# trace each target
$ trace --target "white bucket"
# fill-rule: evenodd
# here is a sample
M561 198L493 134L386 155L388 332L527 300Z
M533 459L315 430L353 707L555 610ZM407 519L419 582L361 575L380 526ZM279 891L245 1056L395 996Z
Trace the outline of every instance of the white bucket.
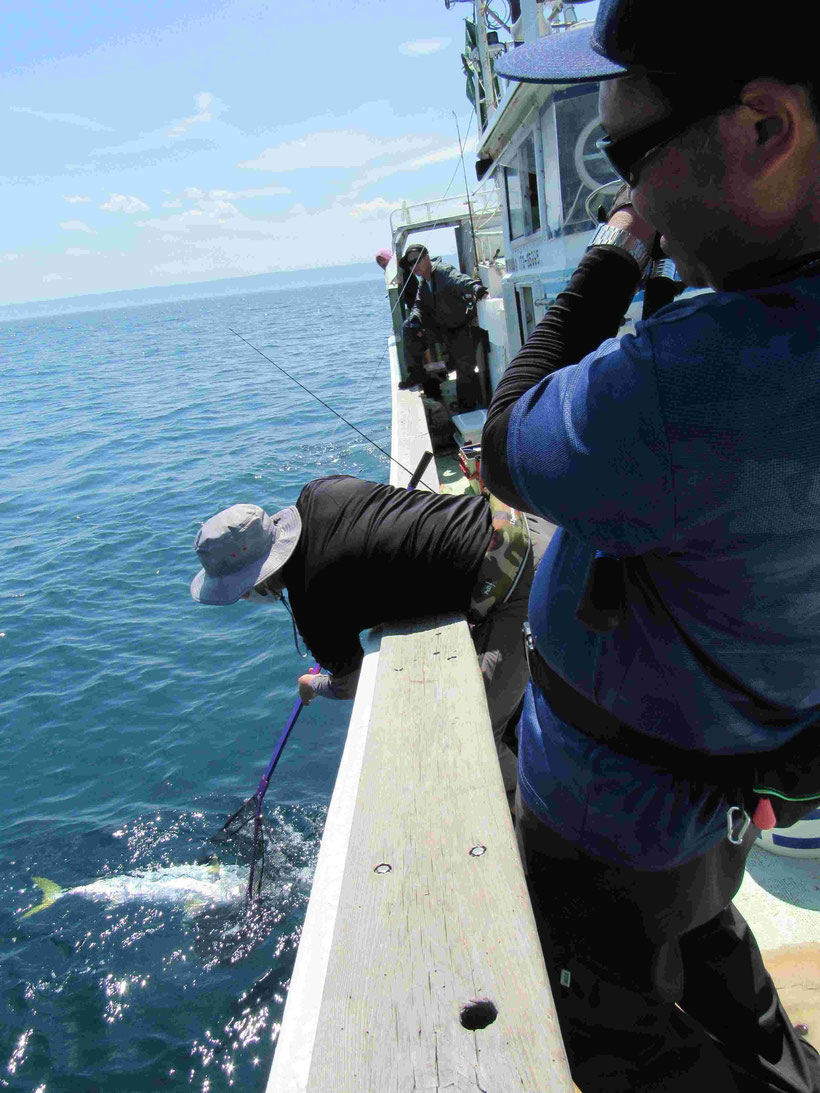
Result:
M820 858L820 808L817 808L792 826L782 829L775 828L761 832L756 841L761 847L775 854L803 858Z

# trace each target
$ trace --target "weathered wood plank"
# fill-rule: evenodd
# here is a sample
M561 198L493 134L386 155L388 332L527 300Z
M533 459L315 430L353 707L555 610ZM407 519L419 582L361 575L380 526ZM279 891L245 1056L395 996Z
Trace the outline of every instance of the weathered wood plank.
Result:
M372 632L361 637L365 654L343 754L327 817L309 902L266 1093L305 1093L319 1018L319 1013L333 937L350 836L354 815L370 717L379 650L379 637Z
M466 623L452 616L437 623L383 630L371 715L307 1087L310 1093L401 1093L419 1090L559 1091L572 1090L496 757L481 680ZM459 1021L460 1007L474 997L490 997L499 1017L483 1031L467 1031ZM390 871L375 872L384 863Z

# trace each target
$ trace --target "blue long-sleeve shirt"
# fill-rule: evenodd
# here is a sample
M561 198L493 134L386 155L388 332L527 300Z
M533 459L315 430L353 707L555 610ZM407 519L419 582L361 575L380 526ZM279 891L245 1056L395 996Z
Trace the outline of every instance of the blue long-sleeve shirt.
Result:
M500 415L491 409L483 455L485 476L496 493L505 477L516 500L560 526L532 586L530 621L537 648L546 662L574 689L637 731L707 756L741 754L776 748L817 718L820 688L820 277L808 275L744 292L710 293L670 305L619 342L607 340L587 356L537 382ZM698 784L615 752L555 717L546 697L537 688L528 701L520 729L520 784L526 800L547 823L598 856L650 869L670 867L712 846L726 833L726 802L707 779ZM591 632L575 618L591 557L597 549L625 559L626 609L621 625L607 636ZM608 274L611 278L620 258L608 256ZM581 278L575 289L591 304ZM499 433L506 448L499 460ZM521 356L532 360L532 345Z

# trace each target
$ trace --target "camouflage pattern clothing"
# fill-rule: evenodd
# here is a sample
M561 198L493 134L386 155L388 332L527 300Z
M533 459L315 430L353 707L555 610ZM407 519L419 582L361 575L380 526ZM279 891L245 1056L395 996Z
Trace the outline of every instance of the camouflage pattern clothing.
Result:
M528 671L522 631L527 615L529 597L534 574L534 560L529 527L523 515L492 496L489 498L493 530L471 597L471 603L467 615L486 692L491 724L506 792L511 795L517 784L517 757L505 741L509 725L517 710L528 681Z
M490 494L489 499L492 516L493 532L472 593L468 620L474 624L484 619L490 611L510 598L524 570L525 562L531 550L529 530L524 516Z

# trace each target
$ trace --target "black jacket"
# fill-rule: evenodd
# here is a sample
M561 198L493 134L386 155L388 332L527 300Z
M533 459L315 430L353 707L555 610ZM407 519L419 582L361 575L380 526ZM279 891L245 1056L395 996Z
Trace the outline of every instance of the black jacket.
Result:
M445 329L455 329L465 324L471 316L477 293L485 288L482 282L457 271L454 267L437 260L433 261L432 290L426 281L420 278L416 300L410 318L419 318L424 328L439 327Z

